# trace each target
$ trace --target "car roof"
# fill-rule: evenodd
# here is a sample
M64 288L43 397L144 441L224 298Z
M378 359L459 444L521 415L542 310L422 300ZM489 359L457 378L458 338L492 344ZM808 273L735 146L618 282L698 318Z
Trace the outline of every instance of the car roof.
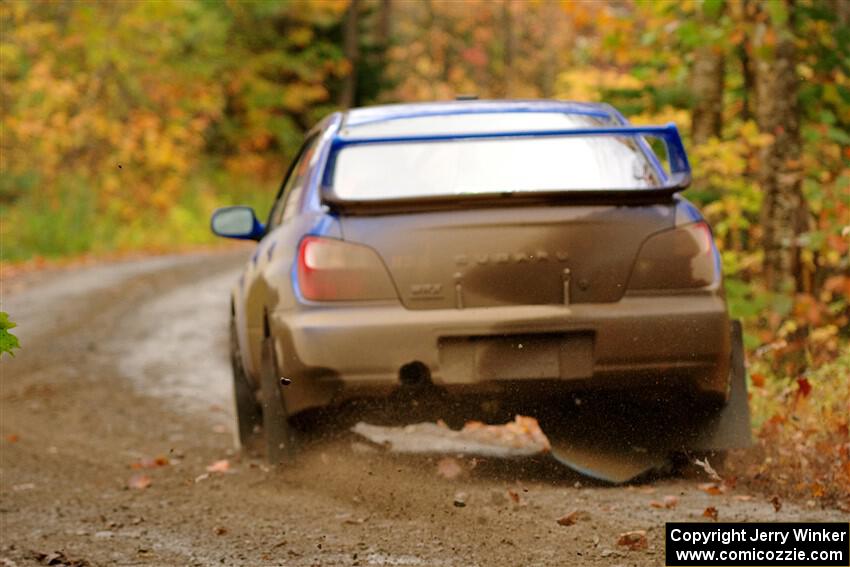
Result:
M618 124L626 124L625 118L609 104L550 100L462 100L452 101L393 104L354 108L344 112L342 126L358 126L395 120L432 116L441 116L461 114L510 113L558 113L584 115L606 119Z

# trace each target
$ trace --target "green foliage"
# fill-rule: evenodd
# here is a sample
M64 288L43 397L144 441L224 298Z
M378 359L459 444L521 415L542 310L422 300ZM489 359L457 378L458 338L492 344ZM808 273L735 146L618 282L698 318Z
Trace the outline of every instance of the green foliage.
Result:
M0 312L0 357L4 353L8 353L10 356L14 356L14 349L20 348L19 342L16 336L8 331L16 326L16 324L10 320L8 314L5 312Z

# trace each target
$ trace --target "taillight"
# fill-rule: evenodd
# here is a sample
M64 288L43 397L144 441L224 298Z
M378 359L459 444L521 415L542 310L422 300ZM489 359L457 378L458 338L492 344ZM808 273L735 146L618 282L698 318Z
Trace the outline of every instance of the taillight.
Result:
M325 301L371 300L398 298L397 294L384 265L375 251L367 247L338 240L311 236L303 237L300 245L297 260L297 283L302 296L308 300Z
M709 286L719 278L719 267L710 229L705 222L696 222L657 234L649 238L641 248L632 273L628 287L632 290L651 290L694 288Z

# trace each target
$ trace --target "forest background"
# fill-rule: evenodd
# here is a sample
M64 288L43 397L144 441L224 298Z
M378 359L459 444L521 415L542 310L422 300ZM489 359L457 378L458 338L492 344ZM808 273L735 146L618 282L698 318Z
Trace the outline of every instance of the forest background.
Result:
M722 255L731 312L745 322L757 451L737 473L750 482L776 486L777 492L850 506L850 68L850 0L621 1L612 3L547 0L357 0L46 2L13 0L0 3L0 111L2 118L0 145L0 265L7 272L61 258L139 251L167 251L214 242L207 221L216 206L248 203L263 215L306 130L328 113L339 108L387 102L451 99L465 93L487 98L556 98L613 103L637 124L675 122L685 135L695 174L687 194L711 220Z

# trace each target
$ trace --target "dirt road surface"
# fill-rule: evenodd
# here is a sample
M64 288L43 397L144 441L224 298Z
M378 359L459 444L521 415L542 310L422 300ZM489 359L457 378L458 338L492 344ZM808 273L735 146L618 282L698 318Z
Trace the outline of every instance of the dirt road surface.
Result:
M702 514L712 506L723 521L847 520L843 513L787 502L776 512L767 495L748 495L735 490L715 496L697 488L703 477L660 478L646 484L615 488L591 484L570 473L536 465L478 466L460 459L463 473L452 481L437 475L437 457L403 457L365 448L344 431L306 446L296 463L278 472L234 451L229 367L226 354L227 291L245 257L245 251L162 258L27 275L4 283L3 309L12 314L23 349L0 362L0 458L0 565L60 564L119 565L460 565L663 565L664 521L711 521ZM646 530L647 549L631 550L618 544L619 533ZM669 495L679 499L673 508L654 508L649 503ZM556 520L573 511L583 512L574 525L559 525ZM208 465L227 458L226 472L207 472ZM466 506L454 505L459 492ZM133 481L147 488L127 487Z

